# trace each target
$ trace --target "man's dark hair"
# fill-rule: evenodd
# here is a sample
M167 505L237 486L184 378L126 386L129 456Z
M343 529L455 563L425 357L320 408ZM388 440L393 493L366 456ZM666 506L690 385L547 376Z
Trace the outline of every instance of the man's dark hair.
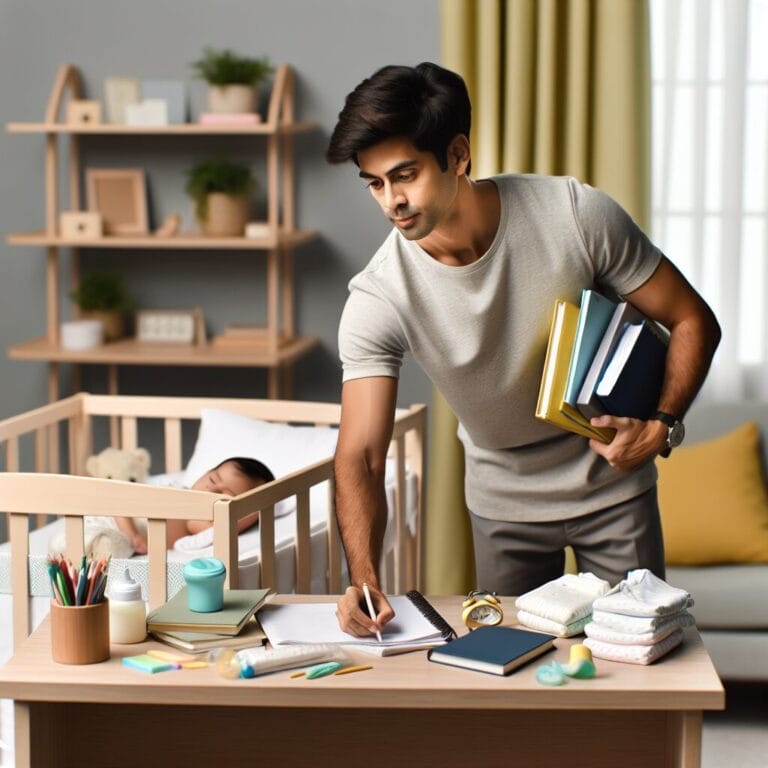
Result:
M403 137L411 141L418 150L432 152L443 172L448 168L447 152L450 142L460 133L470 138L471 106L466 86L461 76L432 63L426 62L414 67L392 65L384 67L362 82L348 95L329 143L326 158L330 163L340 163L352 160L357 164L357 153L389 138Z
M275 480L275 477L269 468L260 461L252 458L240 457L231 457L219 463L215 469L228 462L233 462L241 473L253 480L257 481L270 482Z

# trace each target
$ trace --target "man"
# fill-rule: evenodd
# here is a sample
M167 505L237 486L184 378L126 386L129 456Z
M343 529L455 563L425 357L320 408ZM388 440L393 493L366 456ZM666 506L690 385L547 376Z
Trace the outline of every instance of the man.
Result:
M338 334L343 369L342 414L335 464L338 520L353 583L337 604L341 628L355 635L370 635L394 616L379 587L378 566L386 518L384 471L402 356L408 350L440 390L457 415L466 457L466 495L473 528L478 584L503 594L520 594L562 574L565 543L573 546L579 568L616 583L629 568L646 567L664 576L663 546L656 498L654 456L669 449L669 439L702 384L721 334L716 319L702 299L613 199L570 178L510 175L475 181L470 178L470 102L461 77L428 62L415 67L385 67L361 83L347 98L326 154L330 162L355 161L361 178L394 228L366 268L352 279ZM603 416L592 423L617 430L611 444L589 441L533 418L553 303L560 298L578 303L582 289L594 287L624 298L672 331L658 417L647 421ZM363 610L361 584L369 584L376 609L375 622Z

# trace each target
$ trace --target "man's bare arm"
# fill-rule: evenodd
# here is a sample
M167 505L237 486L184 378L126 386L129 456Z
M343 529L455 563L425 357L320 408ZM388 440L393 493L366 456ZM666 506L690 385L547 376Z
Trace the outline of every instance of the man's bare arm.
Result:
M681 418L685 414L704 381L721 336L720 326L710 308L666 257L649 280L625 298L642 312L666 326L671 333L658 409ZM658 420L645 421L605 415L593 419L592 424L616 428L617 434L609 445L591 441L592 448L603 456L619 471L629 471L639 466L660 452L666 445L667 426Z
M398 380L390 377L370 377L345 382L342 391L342 412L334 465L336 489L336 513L349 568L351 586L338 603L338 617L343 630L357 635L369 635L393 616L392 610L380 590L378 570L387 518L385 487L386 456L392 432ZM369 585L377 613L377 623L373 625L369 616L360 606L363 582Z

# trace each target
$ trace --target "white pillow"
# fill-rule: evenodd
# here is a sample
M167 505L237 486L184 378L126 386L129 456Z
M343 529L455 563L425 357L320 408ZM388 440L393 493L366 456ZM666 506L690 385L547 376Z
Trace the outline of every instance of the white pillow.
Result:
M184 486L189 488L205 473L228 458L237 457L255 458L271 469L277 479L323 459L332 457L335 450L338 430L334 428L294 426L264 421L232 412L214 409L203 409L198 437L193 454L184 472Z

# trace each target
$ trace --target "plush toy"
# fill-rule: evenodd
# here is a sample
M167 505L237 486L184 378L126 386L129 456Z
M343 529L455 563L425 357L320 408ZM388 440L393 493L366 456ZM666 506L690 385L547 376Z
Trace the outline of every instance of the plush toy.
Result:
M95 455L90 456L86 462L86 471L91 477L141 483L145 481L151 462L150 453L145 449L122 450L109 447ZM135 550L130 537L120 530L114 517L84 517L84 545L86 553L111 554L117 558L130 558ZM50 553L59 553L64 551L65 545L64 532L54 536L49 543ZM133 523L141 530L142 534L146 535L146 520L135 518Z
M124 450L108 447L98 454L90 456L86 462L86 472L93 477L142 483L146 478L150 466L151 460L149 452L143 448L138 448L131 450Z

